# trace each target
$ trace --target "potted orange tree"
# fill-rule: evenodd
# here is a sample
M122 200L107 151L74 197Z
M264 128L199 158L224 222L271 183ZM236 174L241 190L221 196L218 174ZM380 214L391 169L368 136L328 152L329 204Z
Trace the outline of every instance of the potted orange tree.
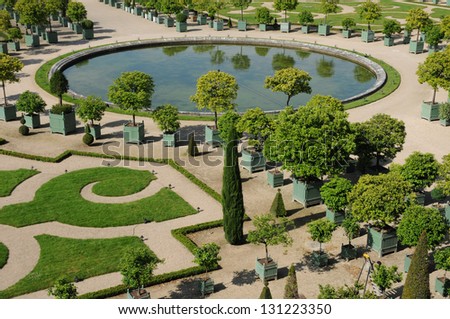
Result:
M91 134L94 139L99 139L101 135L101 128L100 124L95 124L94 121L101 121L102 118L107 107L107 104L99 97L92 96L87 96L85 99L81 99L76 110L77 115L89 126L89 134Z
M387 46L393 46L394 44L394 39L391 35L401 32L401 27L400 23L396 20L389 19L385 19L383 23L383 32L385 36L384 39L384 45Z
M284 22L280 23L280 31L289 33L291 29L291 24L287 19L287 11L290 10L295 10L298 4L298 0L274 0L274 4L273 2L274 8L278 11L284 11Z
M327 207L326 212L326 218L332 222L337 224L341 224L345 217L345 211L348 205L348 201L347 197L352 188L352 185L350 181L342 177L332 177L330 181L324 184L320 189L321 196L324 202Z
M46 104L44 100L40 97L38 93L31 92L27 90L21 94L18 99L16 104L17 110L25 113L24 115L25 125L30 128L38 128L40 125L40 118L39 113L44 112Z
M312 261L315 266L320 267L325 267L328 263L328 255L322 251L322 244L331 241L333 231L336 229L336 224L326 219L320 219L315 221L309 222L307 225L308 231L310 234L312 240L319 242L319 251L314 251L312 254Z
M361 36L362 42L373 42L375 38L375 34L371 29L371 25L374 21L379 20L382 16L382 9L380 4L370 1L372 0L368 0L362 4L358 7L358 11L359 17L367 22L367 30L362 30Z
M424 48L424 41L420 37L421 30L424 30L432 24L432 20L430 18L429 14L421 8L410 9L406 18L407 25L408 25L413 29L417 29L416 40L411 40L409 44L409 52L417 54L418 53L422 53Z
M354 19L352 18L346 18L342 20L342 26L343 28L342 33L344 38L350 38L352 33L352 29L351 28L356 26L356 23Z
M202 246L195 249L194 252L194 262L198 264L201 267L205 269L205 276L201 278L200 285L200 289L202 296L213 293L214 291L214 280L209 276L208 272L215 269L219 267L218 262L222 259L219 255L220 247L215 243L207 243Z
M310 33L312 28L311 24L314 22L314 18L312 14L309 10L302 9L298 15L299 21L302 27L301 28L302 33L306 34Z
M178 140L178 134L177 132L180 127L180 124L178 114L178 108L170 104L166 104L162 106L158 106L152 114L152 117L157 124L159 128L163 131L163 145L170 147L175 147Z

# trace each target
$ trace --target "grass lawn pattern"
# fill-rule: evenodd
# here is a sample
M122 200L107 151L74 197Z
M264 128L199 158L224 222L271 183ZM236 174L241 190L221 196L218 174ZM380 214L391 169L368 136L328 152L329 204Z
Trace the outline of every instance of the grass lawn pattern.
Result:
M77 226L88 227L109 227L122 226L142 223L144 219L158 222L198 213L195 209L173 191L167 188L163 188L152 196L128 203L116 204L93 203L82 198L79 191L89 183L106 181L115 187L120 188L116 182L122 180L125 175L142 174L142 171L135 171L127 168L111 167L102 167L79 170L60 175L41 186L36 193L34 200L30 202L11 205L7 206L0 210L0 223L18 227L47 222L54 221Z
M119 263L125 251L131 248L147 247L138 237L126 237L107 239L85 239L87 240L63 238L47 235L40 235L35 237L38 240L41 250L39 261L33 271L14 285L0 292L0 298L9 298L49 288L60 276L66 276L73 281L76 275L80 280L108 273L119 271Z
M9 255L9 251L7 247L4 244L0 243L0 269L4 267L7 262Z
M0 197L10 196L13 190L21 183L27 179L39 173L39 171L26 169L18 169L20 170L8 171L0 171Z

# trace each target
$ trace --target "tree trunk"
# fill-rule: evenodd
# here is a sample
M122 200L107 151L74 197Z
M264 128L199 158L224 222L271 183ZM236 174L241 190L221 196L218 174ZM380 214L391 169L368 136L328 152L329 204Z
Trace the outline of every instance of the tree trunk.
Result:
M288 95L288 100L287 98L286 106L289 106L289 103L292 96L290 95Z
M4 97L4 105L7 106L7 100L6 95L5 82L6 81L2 80L2 84Z
M132 118L133 126L135 126L136 125L135 120L135 115L133 112Z
M266 260L268 263L269 259L268 248L267 244L265 244L265 248Z
M59 96L59 103L62 107L63 102L63 98L61 93Z
M49 26L50 31L48 32L52 32L51 19L51 15L49 15L49 20L48 18Z
M214 111L215 121L214 119L215 125L215 129L218 129L218 122L217 111Z
M420 28L417 29L417 34L416 41L419 42L420 30Z
M435 102L436 94L437 89L434 89L433 94L432 100L432 104L436 103Z

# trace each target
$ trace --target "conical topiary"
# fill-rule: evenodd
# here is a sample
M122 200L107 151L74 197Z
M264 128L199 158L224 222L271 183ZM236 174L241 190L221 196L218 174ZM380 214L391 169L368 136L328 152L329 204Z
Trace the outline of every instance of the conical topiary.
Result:
M296 273L294 265L291 265L289 269L288 275L285 287L284 294L284 299L299 299L298 287Z
M196 142L195 142L194 138L194 134L189 134L188 141L188 155L194 157L198 155L199 153Z
M272 299L272 297L270 289L268 286L268 282L266 281L265 280L264 286L260 295L259 299Z
M286 211L283 199L280 188L278 191L272 203L270 210L271 213L278 217L282 217L286 216L287 212Z
M421 235L411 261L410 267L407 275L402 295L402 299L430 299L430 287L428 267L429 263L428 250L428 242L425 230Z

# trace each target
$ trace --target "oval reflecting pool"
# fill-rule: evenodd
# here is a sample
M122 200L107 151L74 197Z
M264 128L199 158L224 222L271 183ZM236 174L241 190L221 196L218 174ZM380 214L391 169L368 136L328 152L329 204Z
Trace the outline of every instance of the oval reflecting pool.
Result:
M288 98L282 93L276 93L264 88L264 79L281 68L293 66L306 71L311 75L312 95L301 94L292 98L290 104L295 107L305 104L314 94L330 95L343 100L365 91L374 85L376 78L373 73L361 65L336 57L308 51L272 47L231 45L178 45L162 47L150 47L111 53L87 59L68 68L64 72L69 82L71 90L82 95L97 95L107 100L108 88L122 72L137 70L150 74L153 78L155 85L155 92L152 99L152 106L154 107L167 103L177 106L180 111L197 111L196 105L190 101L190 96L195 93L197 78L211 70L220 70L235 75L239 86L238 97L236 101L238 111L244 111L250 108L259 107L266 111L283 109Z

